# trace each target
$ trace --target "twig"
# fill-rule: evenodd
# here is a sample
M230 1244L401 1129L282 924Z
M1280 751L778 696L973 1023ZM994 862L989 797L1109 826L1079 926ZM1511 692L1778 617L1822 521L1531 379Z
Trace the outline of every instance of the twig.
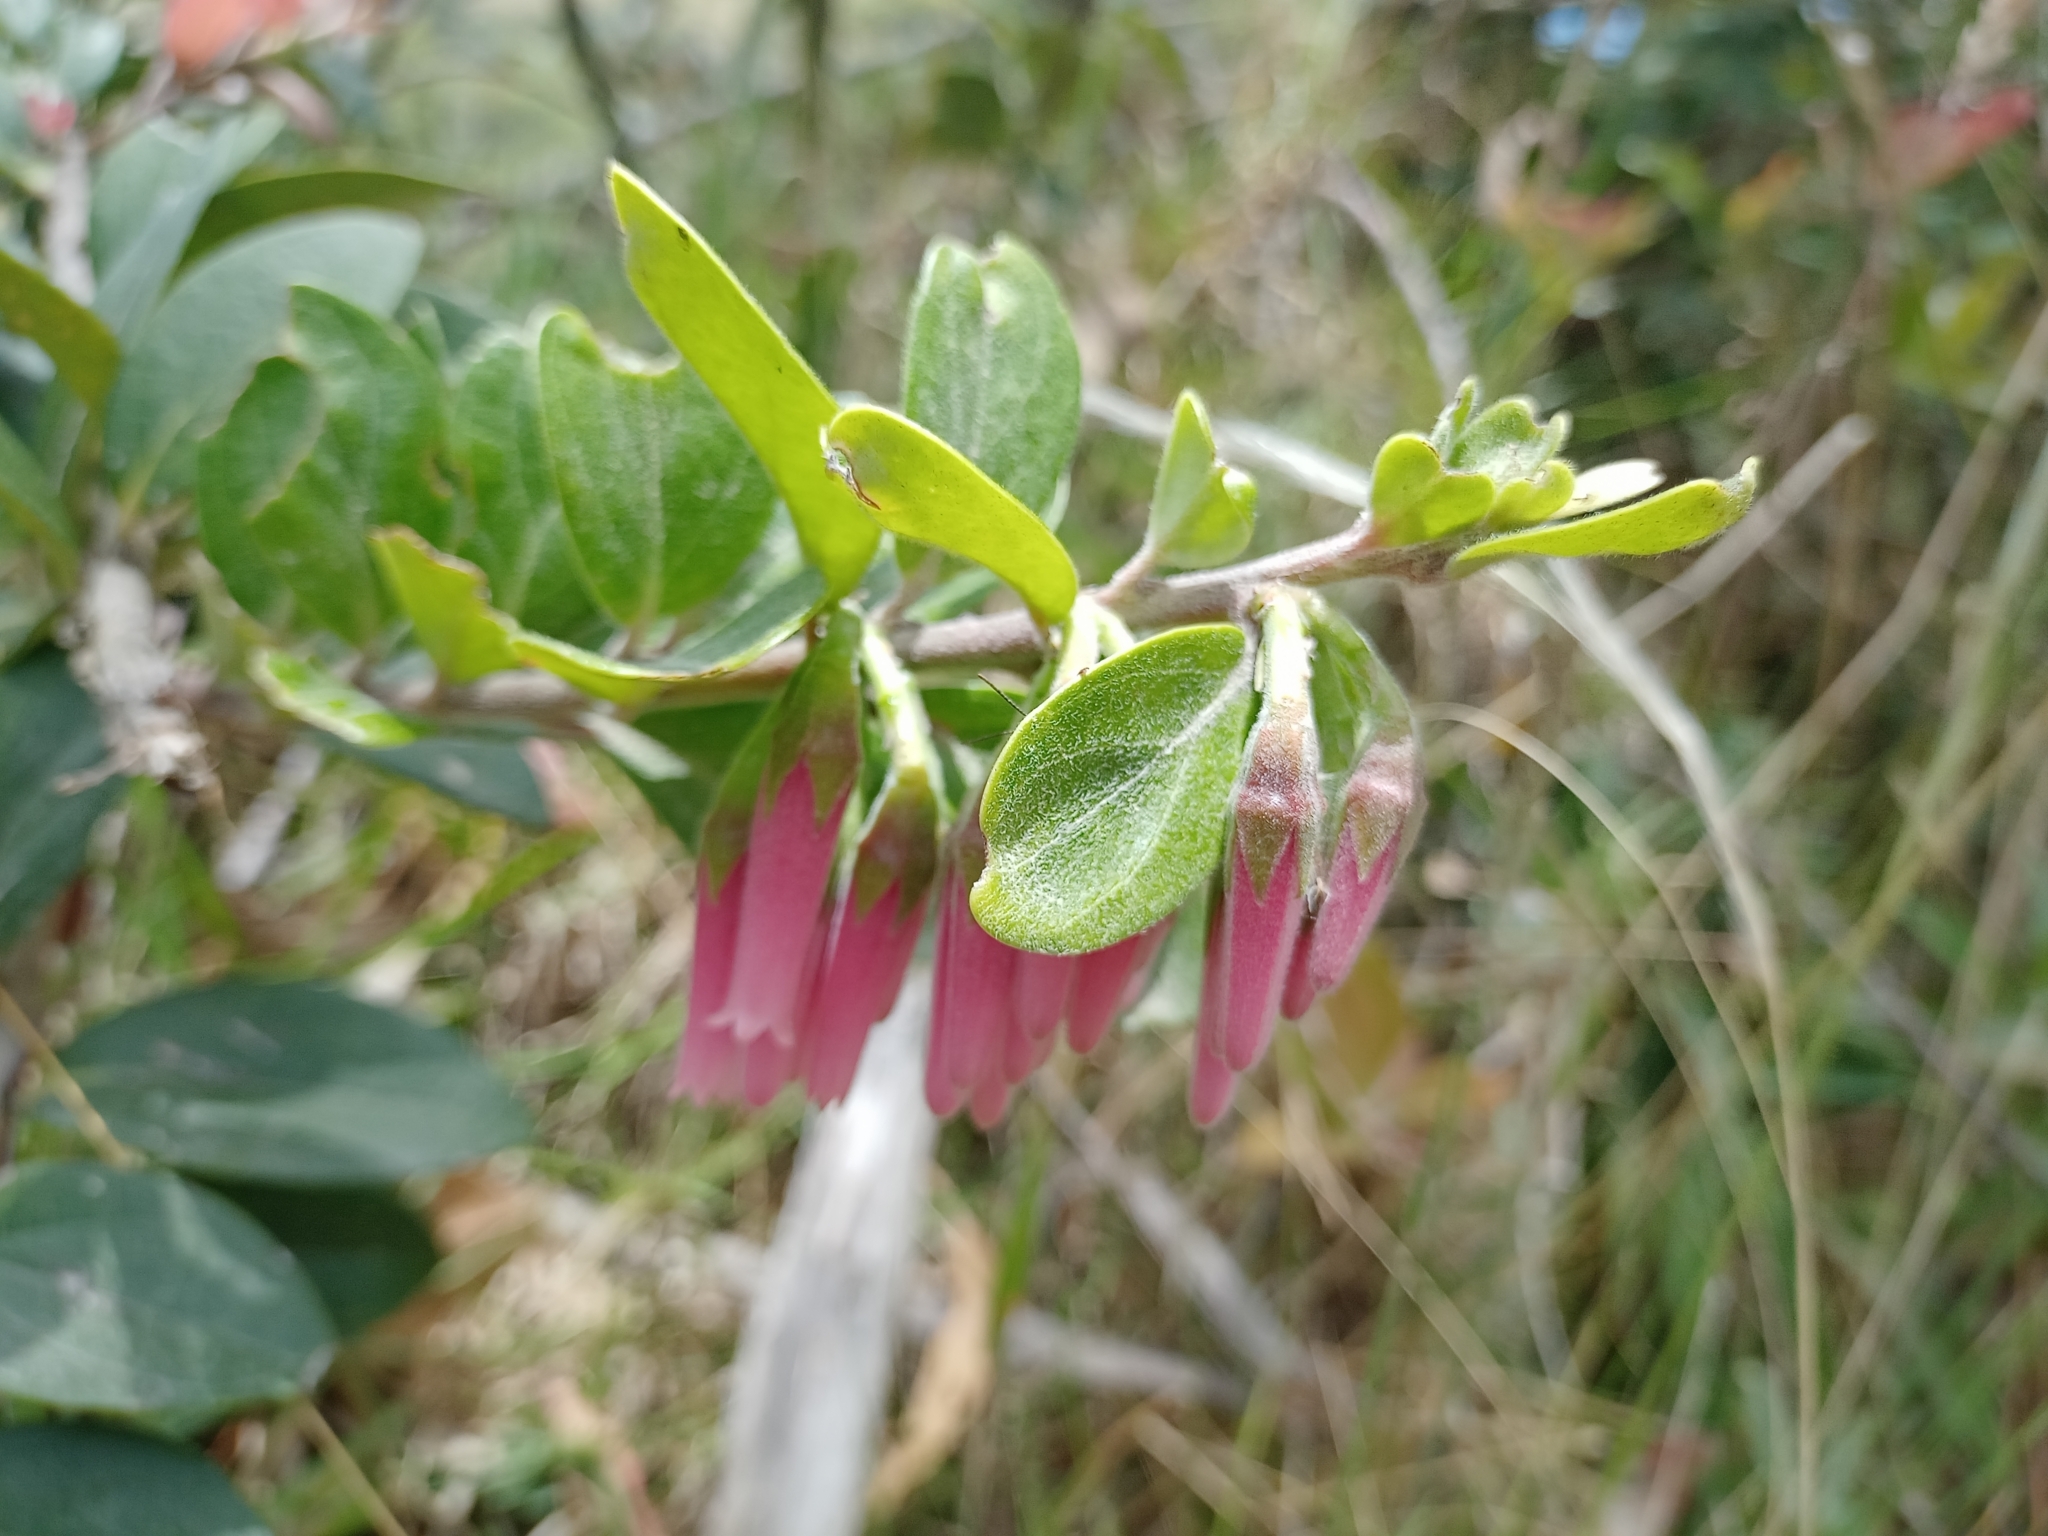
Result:
M848 1098L817 1116L807 1129L735 1357L724 1422L726 1459L707 1529L719 1536L854 1536L862 1527L874 1448L888 1393L894 1312L917 1221L924 1208L923 1183L937 1126L924 1101L922 1057L929 1015L929 972L914 968L890 1016L872 1033Z
M1455 395L1462 382L1475 372L1472 350L1463 325L1444 290L1434 263L1418 241L1400 207L1382 188L1347 163L1335 160L1325 163L1315 190L1351 217L1379 249L1390 276L1419 327L1443 396L1448 399Z
M558 16L572 57L594 111L607 135L611 157L630 170L638 170L634 147L618 115L616 93L578 0L558 0Z
M325 754L311 741L297 740L287 745L274 766L271 783L256 797L217 852L212 865L215 885L224 895L247 891L262 878L304 793L316 777Z
M70 1114L100 1160L115 1168L134 1168L142 1166L144 1158L117 1138L47 1041L4 985L0 985L0 1021L36 1066L52 1092Z
M1839 469L1876 438L1875 426L1864 416L1850 414L1837 421L1750 510L1737 525L1712 544L1675 579L1621 613L1621 625L1634 639L1645 639L1713 594L1836 474Z
M318 1447L323 1459L355 1500L359 1509L380 1536L409 1536L403 1525L395 1516L363 1469L316 1404L309 1398L302 1397L294 1404L294 1415L301 1426Z
M1033 1092L1077 1151L1087 1172L1116 1195L1149 1247L1158 1255L1166 1274L1204 1312L1225 1342L1260 1376L1279 1380L1306 1379L1310 1369L1306 1349L1285 1327L1221 1241L1189 1212L1165 1181L1144 1161L1126 1155L1059 1080L1043 1069L1032 1077Z

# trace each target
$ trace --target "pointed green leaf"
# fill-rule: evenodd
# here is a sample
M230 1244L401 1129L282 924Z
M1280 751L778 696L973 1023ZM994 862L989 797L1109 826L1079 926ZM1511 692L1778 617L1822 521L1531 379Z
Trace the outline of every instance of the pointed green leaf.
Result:
M553 673L592 696L629 707L641 706L674 684L738 669L798 632L824 602L824 582L817 570L806 568L720 624L690 636L676 646L643 662L624 661L536 633L522 632L511 637L512 650L520 660Z
M153 1536L271 1536L269 1529L239 1496L220 1468L198 1451L141 1434L95 1424L49 1422L0 1428L0 1485L9 1495L0 1512L0 1536L131 1536L146 1530Z
M909 419L875 406L855 406L835 416L828 430L829 446L841 473L878 524L899 535L932 544L985 566L1017 591L1041 623L1055 623L1067 614L1079 589L1072 561L1057 538L1034 514L944 441Z
M276 708L351 744L368 747L395 746L415 739L414 728L371 698L338 679L317 663L272 650L258 650L250 657L249 675Z
M1172 425L1157 472L1146 538L1164 565L1199 568L1223 564L1241 553L1251 539L1258 489L1250 477L1222 463L1217 454L1207 410L1194 390L1184 390L1176 403Z
M547 445L577 559L595 595L614 619L632 628L684 611L715 594L736 573L762 537L772 508L773 489L746 442L695 374L679 363L657 369L608 358L581 317L564 310L548 320L539 342L540 398Z
M515 623L490 605L488 587L476 565L436 550L409 528L377 530L368 539L386 582L413 625L415 636L445 680L461 685L493 671L513 669L521 664L510 645Z
M397 1308L425 1281L439 1259L431 1234L421 1216L392 1189L377 1187L318 1189L268 1187L256 1184L215 1182L212 1187L257 1221L292 1254L313 1284L339 1334L350 1337Z
M46 647L0 673L0 950L10 944L84 867L91 832L100 815L122 796L127 780L115 774L75 789L61 782L69 775L91 775L105 759L98 709L70 674L62 652Z
M93 311L71 298L39 271L0 248L0 326L35 342L49 357L67 388L88 407L99 408L113 384L121 362L120 346L103 321Z
M449 445L453 467L473 506L474 528L459 552L482 568L497 606L524 625L550 635L574 637L587 630L597 610L578 573L544 439L539 400L538 361L532 345L508 335L488 342L473 360L457 388L451 410Z
M1172 912L1213 867L1220 852L1251 706L1251 670L1244 633L1234 625L1214 624L1169 631L1111 657L1047 701L1018 726L990 772L980 820L989 844L987 864L971 895L973 913L987 931L1007 943L1036 952L1074 954L1100 948L1133 935Z
M1688 482L1639 502L1565 522L1553 523L1480 541L1455 555L1447 568L1451 577L1462 576L1500 559L1537 556L1651 556L1682 549L1715 536L1746 514L1757 488L1758 460L1751 458L1736 477L1723 483L1705 479Z
M440 732L392 747L364 747L330 736L326 742L341 753L380 770L418 782L463 805L513 820L532 829L545 830L553 824L553 815L525 755L523 738L500 735L467 735Z
M0 1392L61 1409L119 1413L178 1412L203 1421L244 1405L294 1396L312 1387L333 1352L332 1330L313 1287L286 1249L228 1200L166 1172L53 1161L24 1164L0 1188Z
M1010 237L1000 235L985 255L942 236L928 246L911 306L903 356L903 413L952 445L1024 505L1043 515L1074 452L1080 420L1081 372L1078 348L1056 285L1032 251Z
M1376 457L1373 470L1372 516L1383 543L1393 546L1427 542L1447 536L1482 520L1494 498L1494 484L1484 474L1447 472L1435 446L1416 433L1402 433L1388 440Z
M224 245L187 271L139 331L106 406L105 453L109 468L128 485L139 479L162 479L173 489L184 489L192 469L180 445L211 432L243 389L256 362L280 349L289 315L289 293L294 284L317 287L380 315L388 314L406 290L422 250L418 225L395 214L348 211L283 220Z
M279 627L291 611L291 593L249 526L256 515L276 501L318 437L324 413L312 374L292 360L276 356L260 363L219 430L199 445L195 495L202 546L235 601L257 621Z
M447 198L465 195L466 189L435 179L385 168L331 166L242 175L211 198L190 237L184 258L188 262L248 231L286 217L339 208L375 208L407 213L423 213Z
M1575 478L1571 467L1562 460L1553 459L1541 465L1532 476L1511 480L1500 486L1487 519L1487 526L1497 528L1520 528L1543 522L1557 515L1567 507L1575 491Z
M0 506L25 536L40 546L54 576L61 582L68 582L77 567L78 541L73 525L50 484L48 474L29 448L4 423L0 423Z
M357 1186L390 1182L467 1163L528 1138L528 1116L465 1036L318 985L229 981L163 996L94 1023L62 1054L65 1064L119 1138L184 1172L267 1185Z
M789 508L806 556L825 577L828 594L835 598L853 590L864 575L878 542L879 531L826 468L819 450L820 431L837 412L837 403L717 255L688 224L631 173L614 166L611 186L625 237L627 278L649 313L746 436Z

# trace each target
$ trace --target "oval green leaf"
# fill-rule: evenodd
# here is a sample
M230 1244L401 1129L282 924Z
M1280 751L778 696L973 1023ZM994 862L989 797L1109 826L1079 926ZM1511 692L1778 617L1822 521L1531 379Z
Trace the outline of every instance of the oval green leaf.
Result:
M287 621L293 596L250 528L254 518L278 500L317 439L323 419L322 403L310 372L291 359L276 357L261 361L219 430L199 445L195 497L202 547L237 604L257 621L275 627Z
M465 806L507 818L539 831L553 825L553 815L525 754L522 737L436 733L398 746L378 748L358 746L334 737L328 740L336 750L378 769L418 782Z
M578 563L600 603L620 623L631 627L683 612L719 592L759 543L772 513L773 489L748 444L695 374L679 363L656 369L608 358L582 318L566 310L549 318L539 342L540 397L546 441Z
M1078 348L1056 284L1032 251L1010 237L1000 235L984 256L951 239L939 238L928 246L911 306L903 357L903 413L955 447L1020 502L1042 515L1051 505L1078 438L1081 403L1081 369Z
M120 366L120 346L104 322L92 310L78 303L39 271L0 248L0 326L35 342L53 362L60 380L86 405L97 410L113 385Z
M1029 510L948 443L913 421L877 406L857 406L840 413L829 425L827 441L841 474L877 523L898 535L931 544L982 564L1018 592L1041 623L1057 623L1066 616L1079 589L1073 564L1057 537Z
M105 758L98 709L72 677L61 652L46 647L0 674L0 845L0 948L5 948L83 868L90 832L101 813L120 798L127 781L118 774L69 792L60 782L70 774L90 774Z
M1162 564L1200 569L1224 563L1236 557L1247 546L1253 531L1258 488L1250 477L1220 462L1208 414L1198 394L1184 389L1177 402L1156 478L1146 537Z
M829 597L840 597L857 587L879 543L879 530L824 465L819 449L820 432L839 410L832 396L704 239L633 174L614 165L611 184L625 239L627 278L649 314L715 396L753 448L790 509L806 557L824 576Z
M173 1411L204 1419L246 1404L286 1398L310 1389L324 1369L333 1347L332 1327L309 1280L286 1249L249 1217L220 1196L161 1170L121 1170L69 1161L23 1164L0 1189L0 1392L63 1409L128 1413Z
M1252 671L1241 629L1217 623L1168 631L1115 655L1039 706L1013 733L991 771L980 811L989 859L971 895L972 912L989 933L1018 948L1059 955L1087 952L1125 939L1171 913L1214 865L1221 848L1252 701Z
M389 1182L467 1162L522 1141L531 1133L527 1117L483 1059L459 1034L319 986L230 981L159 998L94 1023L65 1051L63 1060L119 1138L173 1166L200 1175L273 1185L356 1185Z
M1485 517L1494 499L1494 484L1484 473L1447 472L1436 448L1419 434L1404 433L1387 440L1374 461L1372 481L1372 512L1374 527L1384 545L1399 546L1433 541L1473 525Z
M1717 535L1745 515L1756 493L1759 461L1751 458L1736 477L1724 482L1703 479L1684 483L1642 501L1569 521L1544 525L1483 540L1461 551L1448 565L1448 574L1457 578L1498 560L1517 557L1653 556L1686 548Z
M388 747L411 741L417 735L413 727L371 698L342 681L315 662L273 650L258 649L249 661L249 675L276 708L355 746Z
M398 1308L428 1276L439 1259L431 1234L421 1216L390 1188L289 1189L230 1183L212 1186L257 1221L292 1253L317 1291L338 1333L347 1338Z
M415 636L445 680L459 685L495 671L511 669L521 664L510 643L518 626L490 605L488 588L481 571L471 563L435 549L410 528L378 529L368 540L386 582L413 625Z
M0 1504L0 1536L133 1536L146 1530L152 1536L272 1536L268 1528L242 1500L220 1468L198 1451L138 1434L86 1423L41 1423L0 1428L0 1487L8 1495Z

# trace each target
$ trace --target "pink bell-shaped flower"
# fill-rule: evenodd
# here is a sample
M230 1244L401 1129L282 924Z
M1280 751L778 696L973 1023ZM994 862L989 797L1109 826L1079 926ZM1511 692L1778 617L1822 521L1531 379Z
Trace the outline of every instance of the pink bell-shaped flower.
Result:
M1070 1050L1083 1055L1095 1050L1116 1015L1136 1003L1135 990L1141 988L1152 960L1170 931L1174 920L1170 917L1114 945L1078 957L1068 1009L1067 1037Z

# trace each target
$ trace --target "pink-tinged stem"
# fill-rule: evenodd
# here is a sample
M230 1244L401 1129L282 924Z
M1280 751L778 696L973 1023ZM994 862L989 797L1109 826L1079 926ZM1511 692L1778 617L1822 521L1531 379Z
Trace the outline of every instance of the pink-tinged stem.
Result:
M1046 1039L1056 1032L1066 1010L1078 962L1076 957L1019 952L1014 963L1012 998L1015 1026L1032 1042Z
M1328 893L1314 921L1309 938L1306 984L1318 995L1337 986L1352 970L1382 911L1390 893L1401 850L1397 840L1376 857L1361 878L1358 870L1351 830L1345 829L1328 880Z
M744 853L714 893L708 866L701 860L698 866L694 945L686 1027L677 1058L671 1098L687 1095L700 1105L736 1096L738 1089L738 1061L731 1053L730 1031L711 1022L725 1000L731 980L746 859Z
M1018 952L989 936L975 921L968 906L966 882L956 873L949 873L940 918L941 947L934 979L934 1054L940 1057L946 1081L961 1093L971 1092L998 1072L1011 1016L1010 1001Z
M1277 1019L1289 965L1302 920L1304 903L1298 875L1298 842L1291 840L1274 864L1263 899L1254 888L1252 875L1241 850L1234 850L1231 875L1223 906L1223 928L1227 951L1226 1010L1222 1024L1220 1057L1234 1072L1248 1070L1264 1052Z
M809 764L800 761L786 776L770 803L756 808L748 848L731 985L719 1016L743 1043L770 1032L787 1047L796 1041L799 1005L804 1001L805 958L831 873L845 800L843 795L822 821L817 817Z
M1290 1020L1300 1019L1313 1004L1318 994L1309 979L1309 963L1315 919L1305 916L1295 941L1281 1004L1281 1015Z
M843 890L834 908L829 934L808 1004L804 1069L811 1099L820 1105L835 1102L849 1090L870 1027L892 1007L914 950L925 906L921 900L910 914L900 914L896 887L892 886L862 915L851 888Z
M1205 964L1200 1014L1194 1036L1194 1049L1189 1081L1189 1110L1191 1119L1202 1128L1214 1124L1229 1106L1237 1078L1223 1058L1209 1047L1209 1040L1220 1035L1227 1008L1229 965L1227 948L1222 942L1222 914L1220 909L1212 922Z
M1077 1054L1088 1054L1099 1044L1114 1018L1136 1000L1126 995L1141 978L1173 925L1170 917L1117 944L1079 957L1068 1013L1068 1043Z

